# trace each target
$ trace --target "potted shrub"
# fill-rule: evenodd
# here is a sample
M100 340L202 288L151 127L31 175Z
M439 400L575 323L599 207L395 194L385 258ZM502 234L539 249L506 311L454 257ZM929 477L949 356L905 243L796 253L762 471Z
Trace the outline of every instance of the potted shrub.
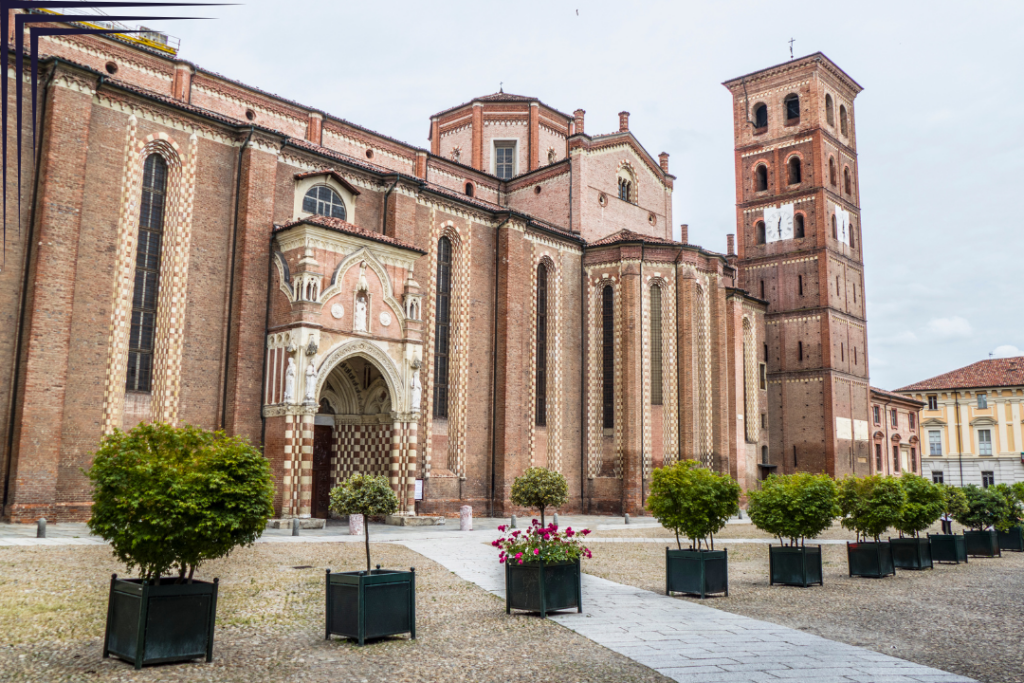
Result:
M728 572L727 549L713 550L713 534L725 527L729 518L739 512L740 487L730 476L717 474L700 466L696 461L686 460L653 471L652 482L646 508L664 527L675 532L677 549L666 548L666 595L676 592L694 594L704 598L707 594L722 593L728 594ZM683 550L679 534L685 535L690 541L690 547Z
M848 477L839 484L839 503L842 516L842 526L857 532L857 542L847 543L848 553L849 576L879 578L896 574L891 543L880 541L880 535L898 523L906 500L906 495L897 478L872 475L861 478Z
M953 563L968 562L964 537L962 534L943 534L928 534L933 562ZM940 486L943 493L944 515L954 519L966 512L967 508L967 498L960 488L950 485Z
M1003 497L1006 502L1006 514L1002 523L996 526L998 543L1000 550L1024 551L1024 528L1021 523L1024 519L1024 482L1018 482L1013 485L999 484L995 488Z
M770 585L778 584L808 587L811 583L823 585L821 546L807 546L805 540L814 538L831 526L832 522L839 514L836 483L826 474L797 473L789 475L772 475L762 482L761 489L748 491L748 514L753 524L761 530L779 538L780 546L769 546Z
M968 485L963 490L967 504L966 509L958 516L953 516L956 521L970 529L964 532L966 553L970 556L994 557L1001 556L995 526L1003 524L1008 514L1006 500L994 487L986 489L973 485Z
M394 514L399 509L399 501L385 476L355 474L330 491L330 510L340 515L363 515L363 523L366 560L366 571L332 572L326 569L326 615L325 638L329 640L333 634L355 639L361 647L369 639L407 633L415 640L415 568L408 571L381 569L379 565L372 570L369 540L369 517Z
M583 538L591 532L585 529L577 532L568 526L563 533L554 523L544 528L538 520L532 520L531 525L524 530L512 529L503 524L497 528L504 535L491 543L500 550L499 562L505 564L506 594L506 613L510 614L512 609L537 612L544 618L550 612L573 608L582 613L580 557L591 557L591 553L583 544Z
M114 555L140 576L135 579L111 578L102 657L113 654L140 669L143 665L191 660L202 656L211 662L219 579L204 582L194 577L195 571L206 561L228 555L236 546L254 543L273 514L273 486L269 464L259 451L243 439L186 425L140 424L127 433L117 430L103 439L87 473L94 488L90 531L110 542Z
M539 509L541 518L540 523L541 527L545 527L545 508L550 507L558 508L566 503L568 496L568 486L565 477L557 472L538 467L531 467L522 475L514 480L510 495L510 499L513 504L530 509Z
M945 506L945 498L942 488L922 477L909 473L904 473L898 481L906 494L906 501L898 521L894 526L901 536L897 539L889 539L896 568L918 570L933 567L930 541L929 537L921 538L920 533L932 525L943 514Z

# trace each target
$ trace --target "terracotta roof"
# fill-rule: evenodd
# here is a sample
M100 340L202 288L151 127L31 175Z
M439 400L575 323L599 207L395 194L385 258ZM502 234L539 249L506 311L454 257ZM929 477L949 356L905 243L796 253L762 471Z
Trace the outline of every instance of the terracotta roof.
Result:
M274 232L281 232L301 224L308 224L376 242L413 251L420 254L425 254L426 252L408 243L393 237L365 229L337 218L319 215L312 215L293 220L281 225L274 225Z
M672 240L668 240L638 233L624 229L609 236L588 244L589 247L605 246L622 243L631 242L639 242L647 244L652 244L678 246L683 244Z
M564 117L568 120L575 118L554 108L535 97L517 95L510 93L499 92L488 95L474 98L471 100L449 108L435 114L434 117L439 117L469 105L476 101L489 102L531 102L535 101L552 111Z
M360 191L356 188L335 170L330 168L323 168L318 170L295 174L295 179L299 180L311 177L326 175L333 178L349 191L355 195L359 195Z
M927 404L925 402L910 398L906 396L872 386L870 388L871 392L889 398L920 405L922 406Z
M984 360L950 372L898 389L900 392L924 390L961 389L991 387L1019 386L1024 385L1024 356L1019 357Z

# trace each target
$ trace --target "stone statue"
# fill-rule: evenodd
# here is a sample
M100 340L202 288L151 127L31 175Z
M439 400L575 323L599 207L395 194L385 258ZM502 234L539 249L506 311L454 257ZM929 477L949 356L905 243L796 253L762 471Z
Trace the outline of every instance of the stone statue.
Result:
M358 332L367 332L367 305L365 297L361 295L356 297L355 306L355 310L353 320L353 331Z
M410 408L411 412L418 412L420 409L422 389L419 377L419 364L417 363L414 367L411 382L411 399Z
M293 403L295 398L295 379L296 371L294 359L289 358L285 374L285 383L284 394L282 402L285 403Z
M363 292L368 291L368 283L365 276L366 262L361 260L359 268L360 268L359 273L357 287L357 291L361 291Z
M313 361L311 360L308 366L305 374L306 378L304 402L307 403L315 403L316 399L316 391L317 373Z

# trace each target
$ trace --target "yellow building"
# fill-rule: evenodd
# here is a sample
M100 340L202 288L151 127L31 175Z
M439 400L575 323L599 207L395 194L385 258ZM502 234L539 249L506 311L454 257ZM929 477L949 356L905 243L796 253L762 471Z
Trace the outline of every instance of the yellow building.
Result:
M938 482L957 485L975 484L985 486L997 483L1011 483L1024 480L1024 357L982 361L927 380L898 389L897 393L926 403L920 417L923 474Z

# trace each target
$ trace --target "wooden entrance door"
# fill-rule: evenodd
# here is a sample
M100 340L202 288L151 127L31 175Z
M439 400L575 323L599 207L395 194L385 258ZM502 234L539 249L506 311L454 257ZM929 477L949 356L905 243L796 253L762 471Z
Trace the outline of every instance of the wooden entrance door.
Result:
M312 517L326 519L329 511L330 475L331 444L333 429L330 425L315 425L314 430L313 464L312 479L313 484L312 493Z

